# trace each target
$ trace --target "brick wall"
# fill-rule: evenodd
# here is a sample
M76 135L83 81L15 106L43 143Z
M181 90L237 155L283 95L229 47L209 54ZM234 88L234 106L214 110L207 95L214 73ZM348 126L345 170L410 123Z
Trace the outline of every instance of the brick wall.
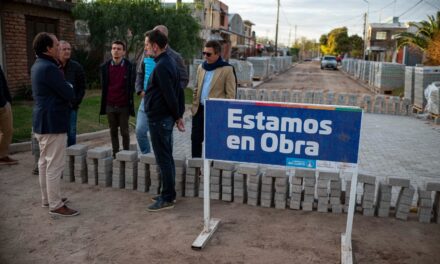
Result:
M55 9L48 7L44 7L22 3L7 2L0 7L0 14L2 21L2 39L4 47L4 68L9 87L12 94L17 94L19 90L30 85L30 78L28 64L26 36L26 16L31 16L56 19L58 26L56 30L58 35L58 39L63 39L73 43L75 38L74 25L73 19L69 11Z

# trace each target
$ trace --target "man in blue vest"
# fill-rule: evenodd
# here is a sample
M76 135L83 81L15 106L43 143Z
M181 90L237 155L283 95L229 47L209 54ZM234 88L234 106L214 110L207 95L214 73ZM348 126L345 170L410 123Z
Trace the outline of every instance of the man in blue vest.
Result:
M154 59L146 55L146 51L145 49L143 55L138 64L136 78L136 84L135 86L137 95L144 97L149 77L155 66ZM144 110L144 100L141 101L138 111L136 123L136 135L140 150L143 155L151 151L150 144L148 138L148 119L146 114ZM188 74L182 58L180 54L175 51L168 45L166 47L166 52L176 63L177 69L180 75L180 85L183 90L186 87L189 81ZM162 33L168 38L168 30L166 26L162 25L158 25L152 30L158 30ZM181 109L180 110L183 115L184 109L184 103L180 105Z

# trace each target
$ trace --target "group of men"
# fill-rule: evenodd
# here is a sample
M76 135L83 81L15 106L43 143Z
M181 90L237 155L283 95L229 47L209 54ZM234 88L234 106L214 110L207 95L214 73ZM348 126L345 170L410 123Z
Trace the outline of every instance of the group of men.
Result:
M120 151L118 129L122 137L122 149L129 150L129 116L135 116L133 95L135 91L142 100L137 112L136 135L140 151L144 154L151 151L150 143L160 170L162 186L160 195L152 199L153 203L147 207L147 211L157 211L174 207L176 197L175 186L175 169L173 155L173 129L175 125L180 132L186 131L183 116L185 110L184 97L184 89L188 83L188 75L181 56L168 45L168 30L162 24L145 33L144 52L137 69L125 58L126 48L125 43L118 41L112 41L111 52L112 58L103 64L100 69L102 91L100 113L107 116L110 132L113 155ZM33 131L40 147L38 167L43 207L49 207L49 214L64 216L78 216L79 212L66 206L67 198L62 198L60 188L60 180L64 166L64 156L65 146L75 144L77 111L83 97L85 84L84 71L78 63L70 59L71 46L65 41L58 41L55 35L43 32L37 35L33 42L33 48L37 58L31 70L32 87L35 104L33 112ZM204 110L205 100L209 98L236 98L236 79L233 67L221 58L221 44L216 41L208 41L203 49L204 63L197 69L197 84L194 89L192 111L193 117L191 138L192 144L192 157L202 157Z

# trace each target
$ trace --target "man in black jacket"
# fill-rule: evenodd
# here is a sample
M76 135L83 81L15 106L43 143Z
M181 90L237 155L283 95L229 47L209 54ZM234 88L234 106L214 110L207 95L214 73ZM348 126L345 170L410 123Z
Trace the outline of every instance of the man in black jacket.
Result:
M13 120L11 106L11 98L5 77L2 69L0 66L0 165L13 165L18 163L18 161L9 157L8 154L8 149L10 144L12 140L13 126Z
M118 128L119 126L121 132L123 149L125 150L129 150L130 139L129 136L129 116L135 116L133 96L134 92L134 81L135 73L132 64L124 58L126 50L126 47L124 43L120 41L113 41L111 50L112 58L101 66L101 82L102 90L100 114L103 115L107 114L111 138L114 158L119 149Z
M79 214L78 211L68 208L65 204L67 198L61 198L60 183L61 175L64 169L65 161L65 154L70 107L70 103L74 98L73 86L66 81L59 67L57 59L59 42L55 36L49 33L41 32L36 35L33 42L33 48L37 58L31 69L32 93L35 102L33 110L33 130L38 141L40 149L39 170L39 179L42 196L42 207L49 207L49 214L63 216L74 216Z
M59 59L65 78L68 82L72 84L75 94L75 98L71 104L70 119L67 136L67 146L75 145L76 143L77 119L77 115L79 106L85 94L85 89L86 83L84 70L82 66L76 61L71 59L71 45L67 41L61 40L59 47Z
M156 65L150 77L147 89L144 98L145 112L147 113L152 145L156 160L160 168L162 185L161 188L161 195L154 198L155 202L149 206L147 210L152 211L157 211L174 207L174 201L176 197L175 186L175 169L174 160L172 154L172 135L174 124L176 124L179 131L185 131L184 124L182 117L183 112L180 110L184 95L180 85L180 78L175 61L166 53L167 37L158 30L153 30L146 33L145 44L146 49L149 54L154 57Z

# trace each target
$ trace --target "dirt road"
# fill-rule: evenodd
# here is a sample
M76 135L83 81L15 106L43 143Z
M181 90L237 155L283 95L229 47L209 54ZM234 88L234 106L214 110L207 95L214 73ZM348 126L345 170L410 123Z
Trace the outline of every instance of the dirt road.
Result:
M346 93L360 93L371 94L371 92L354 80L349 78L339 70L321 70L318 62L304 62L297 65L286 72L273 78L273 79L259 86L258 89L274 89L315 90L321 90L325 92L331 91L337 93L343 92Z
M42 208L38 178L30 173L33 160L30 151L14 155L20 162L18 166L0 167L0 264L19 263L47 264L52 263L121 263L125 264L148 263L265 263L340 263L340 234L345 231L346 215L255 207L241 204L218 201L212 201L212 216L221 219L221 225L205 249L196 252L190 248L192 243L202 229L203 201L199 198L178 198L175 209L154 213L147 212L146 208L150 203L151 196L141 192L70 183L63 183L63 196L69 198L71 207L80 210L81 215L73 218L54 218L49 216L47 208ZM401 221L391 218L366 217L356 213L354 218L353 231L354 252L357 263L437 263L440 258L440 224L424 224L417 222L415 213L411 215L409 221ZM294 89L324 88L327 83L333 90L341 86L361 92L368 92L338 71L321 71L317 65L309 63L299 65L285 74L280 75L261 87L278 85L287 88L293 85ZM110 143L106 137L85 144L96 146Z

